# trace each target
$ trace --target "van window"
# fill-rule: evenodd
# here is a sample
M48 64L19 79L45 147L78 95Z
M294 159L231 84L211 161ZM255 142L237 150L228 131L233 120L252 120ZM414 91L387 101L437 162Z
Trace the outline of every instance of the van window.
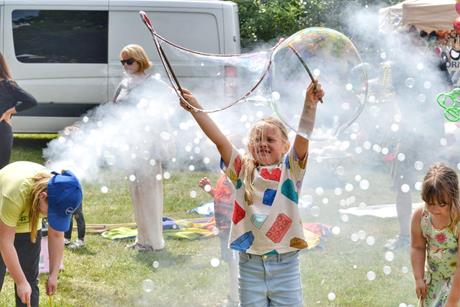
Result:
M14 10L12 13L14 48L16 57L20 62L27 63L107 63L108 52L107 48L108 36L108 11L102 11L35 10Z

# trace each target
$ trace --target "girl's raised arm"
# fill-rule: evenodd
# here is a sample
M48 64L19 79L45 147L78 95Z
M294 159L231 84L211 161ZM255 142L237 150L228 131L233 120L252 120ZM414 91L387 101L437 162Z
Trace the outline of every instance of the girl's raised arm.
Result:
M426 241L422 234L421 225L421 219L423 211L423 208L418 208L414 213L412 217L411 226L411 261L416 288L416 292L417 298L425 298L427 294L427 287L424 280L424 273L426 250Z
M195 110L188 105L189 104L196 108L201 109L201 107L196 99L190 91L186 89L182 89L182 95L188 102L180 101L181 106L186 110L190 112L202 130L207 136L216 146L226 166L228 166L230 162L232 151L232 145L225 135L221 131L215 123L210 117L207 113Z
M305 98L304 105L301 117L299 123L299 131L307 132L309 135L312 131L314 126L316 113L317 104L320 99L325 95L320 85L317 81L313 81L308 87ZM308 154L308 150L309 140L299 135L296 135L294 142L294 148L298 157L301 161Z

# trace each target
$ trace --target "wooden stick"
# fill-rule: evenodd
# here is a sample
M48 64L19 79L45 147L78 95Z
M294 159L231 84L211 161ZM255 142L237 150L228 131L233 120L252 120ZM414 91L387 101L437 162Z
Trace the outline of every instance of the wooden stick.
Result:
M315 80L313 75L305 62L301 57L297 50L291 45L289 45L289 47L294 53L297 57L307 72L311 80L315 85L315 89L316 89L316 85L317 81ZM321 99L320 97L320 102L323 103L322 97Z

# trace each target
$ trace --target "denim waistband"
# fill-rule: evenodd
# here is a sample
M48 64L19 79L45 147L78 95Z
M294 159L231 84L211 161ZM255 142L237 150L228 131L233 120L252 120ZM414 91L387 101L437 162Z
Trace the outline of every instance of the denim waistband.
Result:
M291 258L295 256L299 253L298 249L297 251L294 251L286 253L280 254L262 255L250 254L242 252L240 252L240 258L253 259L253 260L279 262L283 261L283 260Z

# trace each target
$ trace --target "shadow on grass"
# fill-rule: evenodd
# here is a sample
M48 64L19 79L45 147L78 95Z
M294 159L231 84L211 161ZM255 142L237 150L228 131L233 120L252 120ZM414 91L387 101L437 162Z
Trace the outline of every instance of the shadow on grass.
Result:
M172 267L177 266L178 263L186 263L191 261L189 260L193 257L189 255L180 255L169 252L166 248L160 251L146 252L136 252L135 260L142 264L143 264L147 267L152 268L152 264L156 261L160 262L162 267Z
M66 251L67 251L71 252L77 255L88 255L93 256L97 254L96 252L89 248L86 247L88 246L82 246L84 247L74 248L68 248L67 246Z

